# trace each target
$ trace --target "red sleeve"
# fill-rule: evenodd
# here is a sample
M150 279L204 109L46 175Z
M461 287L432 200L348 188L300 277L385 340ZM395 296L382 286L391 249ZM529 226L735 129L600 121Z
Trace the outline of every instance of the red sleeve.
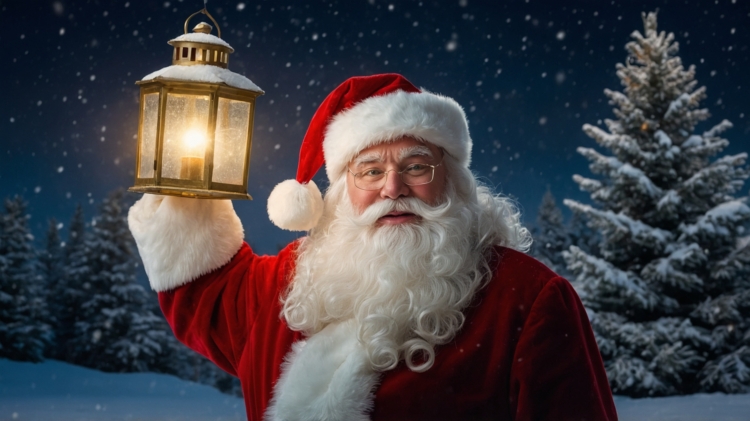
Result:
M617 416L611 392L599 351L584 308L572 287L565 279L558 277L548 282L537 297L522 329L522 333L515 351L511 373L511 396L517 400L515 419L519 421L544 420L616 420Z
M159 293L159 299L162 310L177 339L197 352L205 356L229 373L236 376L248 335L258 315L259 308L270 308L259 304L279 299L280 292L286 285L292 266L297 243L288 246L276 256L257 256L245 242L229 263L187 284L173 290Z

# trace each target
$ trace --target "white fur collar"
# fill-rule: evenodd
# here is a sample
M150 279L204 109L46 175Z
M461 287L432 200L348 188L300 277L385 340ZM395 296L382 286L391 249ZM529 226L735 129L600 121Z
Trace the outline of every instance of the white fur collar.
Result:
M274 388L274 396L265 414L265 421L366 421L374 399L374 390L380 375L373 371L365 350L357 339L357 330L354 320L330 325L306 340L295 343L282 366L282 374Z

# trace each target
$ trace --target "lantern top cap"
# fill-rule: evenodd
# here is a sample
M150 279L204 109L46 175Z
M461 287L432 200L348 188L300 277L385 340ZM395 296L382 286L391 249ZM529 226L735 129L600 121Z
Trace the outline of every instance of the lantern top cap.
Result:
M193 28L193 32L198 33L210 34L213 28L211 25L205 22L201 22Z

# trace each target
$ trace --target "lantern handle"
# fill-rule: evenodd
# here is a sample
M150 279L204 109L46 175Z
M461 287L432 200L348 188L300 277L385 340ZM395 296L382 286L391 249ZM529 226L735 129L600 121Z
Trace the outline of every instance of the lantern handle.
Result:
M210 19L214 24L217 29L218 33L218 38L221 38L221 30L217 22L207 10L204 5L204 8L190 15L186 20L184 26L184 33L187 34L188 32L188 24L190 20L191 19L196 15L200 13L201 13L209 17Z

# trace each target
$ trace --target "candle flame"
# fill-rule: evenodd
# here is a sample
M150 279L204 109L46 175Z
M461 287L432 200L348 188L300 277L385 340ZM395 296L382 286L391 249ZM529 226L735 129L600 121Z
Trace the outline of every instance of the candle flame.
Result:
M186 146L191 150L196 150L205 146L207 140L204 132L197 129L190 129L185 132L183 139Z

